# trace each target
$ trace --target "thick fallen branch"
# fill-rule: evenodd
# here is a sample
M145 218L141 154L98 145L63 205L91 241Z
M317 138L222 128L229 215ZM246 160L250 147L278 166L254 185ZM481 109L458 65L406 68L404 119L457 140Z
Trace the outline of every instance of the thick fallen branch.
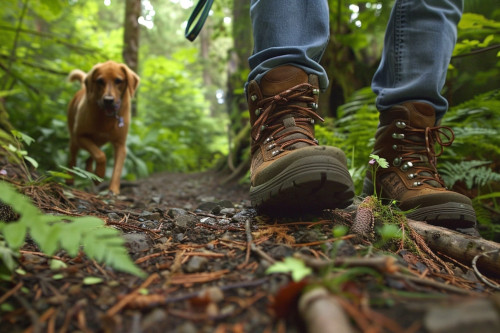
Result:
M335 298L324 288L316 288L302 295L298 304L300 314L305 323L308 332L323 333L334 333L338 332L349 333L354 332L349 320L342 307Z
M500 277L500 244L480 238L467 235L448 229L427 224L427 223L412 220L408 219L409 226L421 236L433 251L440 252L471 267L474 257L489 251L489 255L482 255L477 262L477 266L483 271L498 277Z

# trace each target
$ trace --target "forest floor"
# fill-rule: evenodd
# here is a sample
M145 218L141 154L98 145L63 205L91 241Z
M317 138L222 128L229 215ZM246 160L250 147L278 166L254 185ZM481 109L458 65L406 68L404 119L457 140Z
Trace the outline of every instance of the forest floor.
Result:
M355 207L342 210L326 211L318 216L281 219L259 216L250 206L247 186L233 183L221 185L221 176L212 172L190 174L162 173L134 182L122 183L122 193L118 197L100 196L86 192L64 189L56 184L30 188L29 194L44 212L76 216L89 215L100 217L109 225L122 231L132 259L148 276L144 279L116 271L82 255L72 259L61 251L54 256L66 263L68 267L55 270L50 268L51 258L41 253L33 242L28 241L22 249L20 262L24 274L14 273L11 282L0 282L0 303L10 305L0 310L0 332L256 332L324 332L434 332L500 332L500 293L493 288L500 280L490 277L491 287L476 277L472 268L440 253L434 257L397 246L383 251L368 241L347 235L335 238L332 232L335 226L352 224ZM295 283L287 273L265 273L272 264L292 256L301 256L314 272L305 280ZM313 299L298 308L297 299L312 285L327 287L330 296ZM98 283L85 283L86 277L98 277ZM311 322L321 326L312 329Z

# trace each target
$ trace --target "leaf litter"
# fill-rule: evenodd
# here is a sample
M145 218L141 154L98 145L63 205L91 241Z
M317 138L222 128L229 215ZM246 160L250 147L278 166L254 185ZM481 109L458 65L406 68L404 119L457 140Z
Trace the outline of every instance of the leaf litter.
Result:
M162 173L136 182L125 183L121 196L111 197L65 188L53 183L24 187L24 191L43 212L58 215L99 217L122 233L129 252L136 265L146 273L145 279L116 271L81 254L73 258L61 250L50 257L42 253L30 238L21 250L20 264L11 281L0 283L0 319L2 332L280 332L303 332L310 328L307 318L314 318L316 301L328 299L326 303L337 307L355 332L405 332L486 331L500 327L500 296L493 286L499 283L498 276L485 276L493 285L486 284L476 277L471 266L430 250L422 239L415 237L419 251L414 251L397 242L380 249L374 246L373 240L349 234L335 234L333 230L340 226L347 230L354 222L356 207L325 212L320 216L276 219L260 216L250 207L246 186L233 183L221 185L221 176L213 172L191 174ZM307 302L299 309L299 299L310 291L321 289L328 291ZM455 323L442 324L445 315L454 316Z

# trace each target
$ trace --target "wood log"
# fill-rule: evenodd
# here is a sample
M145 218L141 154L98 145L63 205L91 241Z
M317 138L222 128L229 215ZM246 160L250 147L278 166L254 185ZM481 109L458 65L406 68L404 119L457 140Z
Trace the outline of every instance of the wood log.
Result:
M471 266L473 259L478 256L487 252L492 252L487 255L482 255L478 260L477 265L479 270L483 273L494 275L496 277L500 277L500 244L495 242L489 241L482 238L467 235L446 228L435 226L426 223L408 219L409 226L421 236L433 251L442 253L468 266Z
M336 332L350 333L354 332L348 317L339 303L325 288L315 288L301 296L298 307L299 307L299 312L306 326L307 332L322 333L338 333Z

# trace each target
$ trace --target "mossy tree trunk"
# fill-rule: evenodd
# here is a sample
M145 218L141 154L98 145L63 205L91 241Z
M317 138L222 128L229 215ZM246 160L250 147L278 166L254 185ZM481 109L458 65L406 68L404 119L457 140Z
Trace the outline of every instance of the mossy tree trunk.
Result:
M229 137L231 150L228 157L227 164L223 169L229 169L232 174L229 179L234 179L244 175L248 171L249 163L249 158L248 149L250 144L249 125L247 114L248 110L244 88L244 84L249 71L248 62L248 58L251 54L253 45L251 31L251 23L249 13L250 9L250 5L249 1L243 0L234 0L233 5L233 40L234 46L229 55L226 103L230 121Z

